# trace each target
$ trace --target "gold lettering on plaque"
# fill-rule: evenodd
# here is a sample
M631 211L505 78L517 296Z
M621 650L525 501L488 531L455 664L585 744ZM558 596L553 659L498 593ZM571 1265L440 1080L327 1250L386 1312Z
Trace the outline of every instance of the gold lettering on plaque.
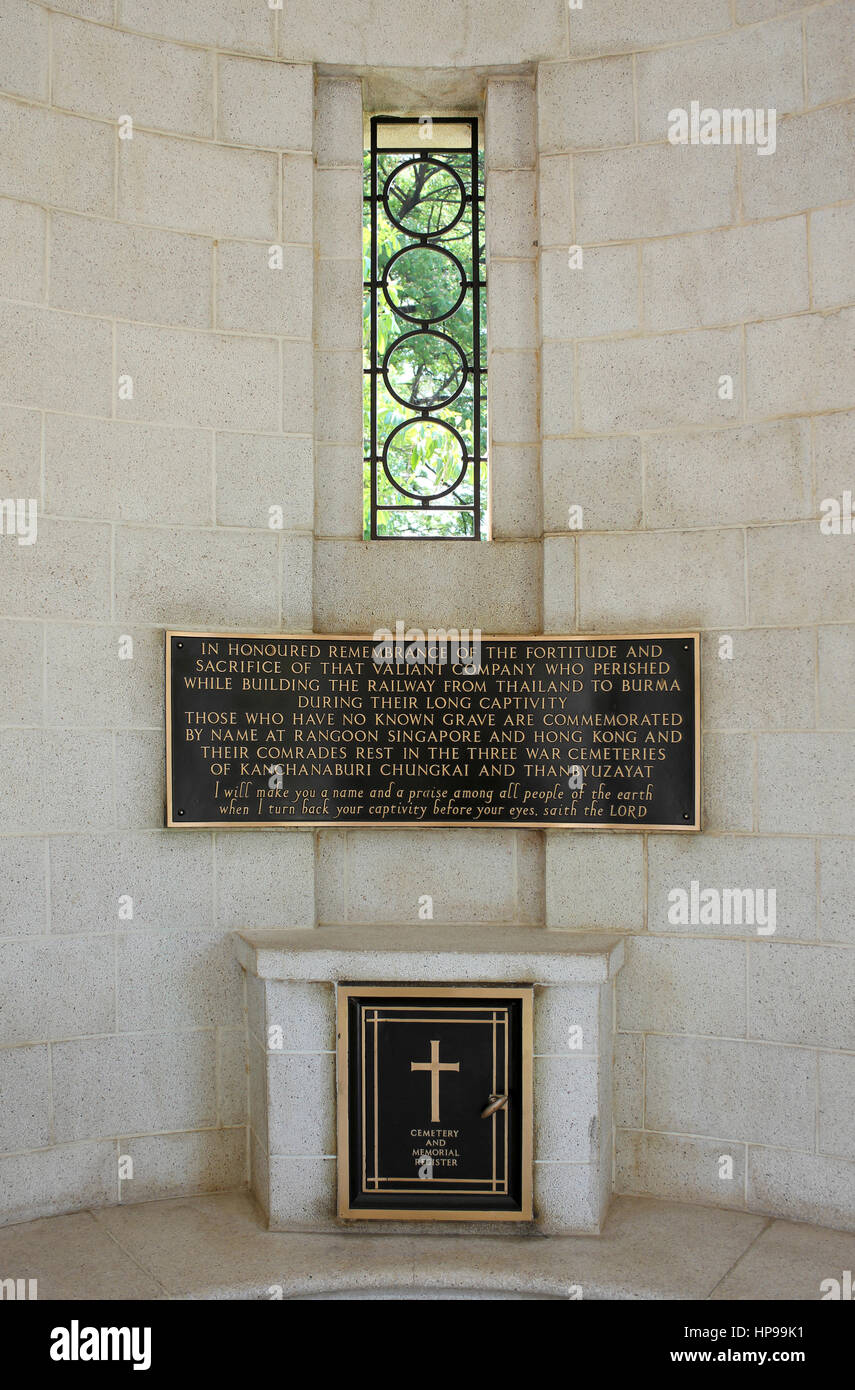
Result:
M459 1062L451 1063L440 1063L439 1058L440 1040L430 1040L431 1058L430 1062L411 1062L411 1071L426 1071L431 1073L431 1123L438 1123L440 1119L439 1100L439 1074L443 1071L450 1071L459 1072L460 1066Z

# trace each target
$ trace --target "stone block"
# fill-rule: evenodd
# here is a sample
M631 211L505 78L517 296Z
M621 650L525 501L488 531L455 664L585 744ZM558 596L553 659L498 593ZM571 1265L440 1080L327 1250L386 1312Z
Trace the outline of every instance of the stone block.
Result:
M705 831L751 831L754 827L754 783L756 751L754 738L750 735L729 733L705 733L702 740L702 824Z
M855 149L855 105L829 107L790 117L778 125L776 135L776 152L772 157L750 157L743 159L742 179L744 212L747 219L780 216L852 197L855 190L852 173Z
M491 175L487 215L487 247L489 257L533 258L537 248L536 218L537 198L537 183L534 170L498 170Z
M79 212L109 216L113 215L113 183L116 134L114 128L105 123L80 118L40 107L19 105L9 100L0 100L0 186L6 195Z
M137 131L132 141L122 141L118 159L118 213L122 221L146 223L219 237L276 240L279 221L279 160L275 153L176 138ZM113 140L113 132L107 127L100 128Z
M851 834L852 824L849 796L855 771L855 733L772 733L758 735L758 814L760 830L773 833L809 834Z
M744 1208L746 1149L744 1144L723 1143L697 1138L621 1130L616 1136L615 1177L615 1192L666 1198L700 1205ZM722 1158L732 1159L732 1176L722 1178Z
M198 526L212 523L211 501L212 452L210 435L199 430L130 420L89 419L79 416L48 413L45 418L45 489L47 510L68 517L97 517L104 520Z
M794 1221L811 1222L844 1230L855 1230L852 1213L855 1202L855 1164L845 1160L807 1153L794 1153L787 1149L753 1148L749 1148L748 1205L750 1209L786 1217Z
M290 150L311 150L313 134L314 75L311 65L294 65L243 58L220 56L218 63L218 91L217 114L218 134L221 139L245 145Z
M547 250L541 257L541 317L543 336L550 339L568 339L597 336L633 330L639 326L638 277L638 259L636 247L629 245L586 248L581 267L570 267L567 249Z
M0 268L0 294L7 298L22 300L41 301L43 296L46 231L46 215L43 209L28 203L18 202L0 198L0 250L3 259Z
M60 107L113 121L128 114L136 126L152 127L185 135L209 137L213 134L213 58L211 52L147 38L138 33L120 32L100 24L83 23L57 14L53 22L52 104Z
M217 922L220 927L232 929L241 928L311 927L314 923L313 882L313 843L311 833L282 834L276 831L259 831L250 836L221 834L216 837L216 869Z
M4 43L0 61L0 90L36 101L48 100L50 48L49 14L40 7L35 7L24 0L7 0L3 18Z
M313 519L313 450L310 438L282 438L266 435L219 432L216 438L217 519L219 525L265 528L269 526L271 506L281 507L284 531L311 531Z
M115 1027L114 972L114 953L112 942L91 939L23 940L2 943L3 977L6 982L7 1002L0 1027L0 1042L7 1044L74 1038L86 1033L108 1033ZM58 1090L54 1071L55 1099Z
M278 583L279 568L278 545L275 533L251 534L226 531L123 527L116 537L116 611L120 622L152 623L186 629L190 627L269 631L279 627Z
M855 919L851 906L855 889L855 865L851 851L851 840L822 839L819 845L820 902L820 936L824 941L855 945Z
M745 948L740 942L669 940L636 937L627 942L626 962L617 982L617 1020L621 1030L673 1034L677 1033L735 1037L744 1036L746 1031Z
M855 404L855 388L849 366L855 346L855 307L824 315L810 314L747 325L746 333L747 407L751 416L769 416L834 409Z
M812 106L849 97L855 89L855 60L853 56L852 35L854 16L851 0L841 2L810 11L804 18L805 29L806 65L808 85L808 104Z
M20 837L6 836L2 842L3 860L3 872L0 876L0 921L3 925L3 936L44 935L48 929L47 900L47 880L48 866L46 841L39 837L29 835Z
M89 726L162 728L164 719L163 633L145 628L123 633L113 626L71 624L47 624L44 633L45 669L45 722L62 727ZM119 658L129 637L133 645L133 655L125 659Z
M231 941L226 936L203 931L181 932L171 929L165 933L151 933L139 930L117 937L116 991L119 1032L151 1032L220 1026L237 1026L243 1016L242 981Z
M0 668L4 673L4 704L3 723L7 725L27 725L40 724L43 718L44 650L44 637L42 627L34 623L11 621L0 621Z
M712 632L702 637L701 666L703 674L703 717L705 730L730 729L811 728L814 723L814 689L815 685L814 634L809 628L764 628L737 631L731 634ZM719 654L721 638L728 635L732 642L732 659L721 659Z
M813 1145L815 1124L815 1058L810 1051L739 1041L648 1036L646 1045L647 1125L650 1129L700 1136L712 1135L726 1142L745 1141L767 1145L780 1144L793 1149Z
M108 732L22 731L0 731L0 748L10 790L0 808L0 830L15 833L35 831L65 831L102 828L113 823L113 799L110 775L104 774L112 765L112 737Z
M342 79L322 79L317 82L314 141L318 168L350 166L361 168L363 159L363 118L361 85L359 81Z
M59 1146L21 1154L13 1154L0 1158L0 1209L5 1223L25 1222L40 1217L107 1206L117 1201L116 1147L113 1141Z
M213 1032L197 1032L81 1038L56 1044L52 1050L56 1141L61 1142L96 1137L144 1134L155 1131L180 1131L213 1126L216 1116L216 1054Z
M718 33L730 27L731 20L730 10L726 0L715 0L711 3L704 3L700 0L690 0L677 11L667 13L653 0L615 0L606 7L584 7L570 12L570 51L573 56L608 51L635 50L686 39L695 39L707 33Z
M116 329L116 372L132 377L134 399L118 399L117 410L120 417L199 425L217 429L277 430L279 422L279 355L275 339L175 330L121 322Z
M793 313L810 307L806 220L802 216L775 221L647 242L643 249L644 323L653 330L689 329Z
M743 541L735 530L709 530L705 531L626 533L578 536L580 626L587 631L646 631L652 626L664 631L744 623Z
M668 133L668 112L675 107L689 111L691 101L701 99L701 105L719 110L727 108L776 109L777 119L803 106L801 19L796 17L746 31L739 30L690 44L673 46L637 56L639 138L643 141L662 140ZM748 151L746 158L754 159L754 151Z
M293 1053L280 1056L269 1054L267 1065L269 1142L271 1155L281 1154L289 1156L328 1156L335 1153L335 1059L332 1053L315 1054Z
M217 327L227 331L310 339L312 335L312 294L313 260L311 247L287 245L282 248L282 266L271 269L269 245L256 242L220 241L217 248Z
M519 169L534 168L536 159L536 106L534 89L527 81L505 79L489 81L487 94L485 147L487 169Z
M742 390L740 334L738 329L720 330L709 329L696 333L585 342L578 344L578 376L581 424L585 432L603 433L722 423L738 420ZM731 379L732 398L720 398L721 380L726 376Z
M769 890L774 890L774 939L789 938L808 940L817 939L814 846L809 840L738 835L686 837L655 835L648 839L648 928L651 932L758 938L757 922L675 923L668 919L673 904L668 895L677 888L690 894L692 881L699 883L698 892L708 889L764 890L762 900L756 899L751 910L759 906L765 919L769 914ZM743 920L749 914L742 908Z
M44 1148L50 1143L50 1119L51 1097L49 1050L48 1046L25 1046L0 1049L0 1065L2 1069L4 1102L0 1119L0 1150L19 1150Z
M641 930L643 926L643 857L641 836L592 833L572 836L557 832L546 834L546 926L567 929Z
M166 929L180 933L211 926L213 905L211 836L203 832L130 833L55 836L50 843L50 888L51 928L54 933L84 933ZM119 918L120 898L130 898L133 918Z
M244 1128L227 1128L119 1139L121 1153L130 1155L134 1164L134 1180L122 1182L122 1203L132 1203L200 1193L232 1191L246 1183L246 1141Z
M542 455L544 526L545 531L566 531L571 525L571 508L582 507L582 529L595 531L632 530L640 526L642 518L642 465L640 440L629 436L544 440Z
M109 321L82 317L34 306L2 303L0 307L0 366L4 380L4 390L10 404L109 416L112 409L112 331Z
M772 423L717 430L649 436L645 441L645 522L649 527L737 525L753 521L796 520L812 514L811 485L810 435L807 421L788 420Z
M818 308L833 307L855 300L855 205L821 209L810 215L810 240L812 279L814 302ZM829 14L828 9L816 13Z
M275 51L275 13L265 6L259 7L250 0L210 0L203 12L185 3L176 5L175 0L122 0L121 21L127 28L138 32L158 34L187 43L197 42L222 49L273 55Z
M577 240L583 244L670 235L726 225L735 221L737 209L736 152L732 147L675 145L665 143L578 154L574 159L574 182Z
M750 1034L768 1041L855 1050L855 1019L851 1005L855 992L855 957L843 947L790 945L783 943L760 942L749 945L748 984Z
M761 624L793 624L834 621L855 614L855 585L852 567L850 537L843 535L823 535L816 521L793 526L756 528L748 531L748 577L750 622Z
M632 58L621 57L569 63L548 63L539 65L537 77L538 145L541 153L548 154L582 148L631 144L634 138L634 116Z

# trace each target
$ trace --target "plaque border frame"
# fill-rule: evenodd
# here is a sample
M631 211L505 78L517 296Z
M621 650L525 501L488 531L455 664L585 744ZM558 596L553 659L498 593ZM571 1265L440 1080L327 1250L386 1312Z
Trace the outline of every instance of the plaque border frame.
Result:
M354 819L304 820L292 823L274 821L244 825L225 821L191 821L174 818L172 795L172 677L171 638L242 638L248 640L310 641L319 638L330 641L373 642L373 635L302 632L189 631L165 628L165 719L166 793L164 829L236 831L290 831L298 833L321 828L366 828L394 831L418 830L425 831L453 827L488 831L492 829L530 829L598 833L697 833L701 831L701 701L700 630L661 632L607 633L485 634L481 639L493 642L592 642L616 640L690 639L694 647L694 797L693 820L684 824L655 824L632 821L622 824L596 822L589 824L549 821L497 819L483 825L458 818L427 823L403 821L392 823L370 818Z
M534 1036L533 1017L534 985L410 985L406 983L374 985L366 982L336 984L336 1071L337 1215L340 1220L524 1222L533 1222L533 1090ZM466 999L519 999L522 1007L521 1122L521 1198L519 1211L486 1211L482 1208L462 1209L354 1208L350 1205L349 1029L349 1000L360 996L373 998L394 997Z

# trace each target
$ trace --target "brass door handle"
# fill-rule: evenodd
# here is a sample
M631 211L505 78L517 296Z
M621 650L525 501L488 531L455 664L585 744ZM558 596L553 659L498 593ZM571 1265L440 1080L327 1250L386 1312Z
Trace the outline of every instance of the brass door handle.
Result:
M487 1106L481 1111L481 1118L488 1118L500 1110L506 1107L509 1099L508 1095L491 1094Z

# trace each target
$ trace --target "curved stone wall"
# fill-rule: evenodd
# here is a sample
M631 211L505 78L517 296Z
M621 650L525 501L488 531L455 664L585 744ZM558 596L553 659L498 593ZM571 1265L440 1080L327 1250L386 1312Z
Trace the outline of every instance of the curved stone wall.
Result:
M280 11L259 0L80 0L50 9L34 0L4 0L0 98L0 497L38 501L36 543L0 536L0 660L10 688L0 723L7 792L0 804L0 956L8 1000L0 1013L0 1207L9 1221L85 1205L234 1186L246 1180L246 1037L231 929L385 920L415 921L419 895L433 892L436 918L623 929L631 935L618 1001L616 1187L855 1225L853 833L853 537L821 532L822 503L853 487L855 245L853 4L848 0L797 8L771 0L661 0L401 5L388 0L284 1ZM346 630L361 631L411 570L361 543L356 509L359 422L329 409L358 375L359 79L428 68L423 88L486 95L493 293L491 315L494 543L418 553L418 619L473 617L487 630L608 631L704 629L705 831L700 837L513 833L166 835L162 827L162 628L329 629L340 594ZM777 932L668 922L669 892L690 885L777 889ZM776 109L776 150L668 143L669 112L707 107ZM134 1158L134 1179L118 1180L120 1154ZM570 507L582 506L583 530L570 530ZM283 507L283 529L270 529L270 506Z

